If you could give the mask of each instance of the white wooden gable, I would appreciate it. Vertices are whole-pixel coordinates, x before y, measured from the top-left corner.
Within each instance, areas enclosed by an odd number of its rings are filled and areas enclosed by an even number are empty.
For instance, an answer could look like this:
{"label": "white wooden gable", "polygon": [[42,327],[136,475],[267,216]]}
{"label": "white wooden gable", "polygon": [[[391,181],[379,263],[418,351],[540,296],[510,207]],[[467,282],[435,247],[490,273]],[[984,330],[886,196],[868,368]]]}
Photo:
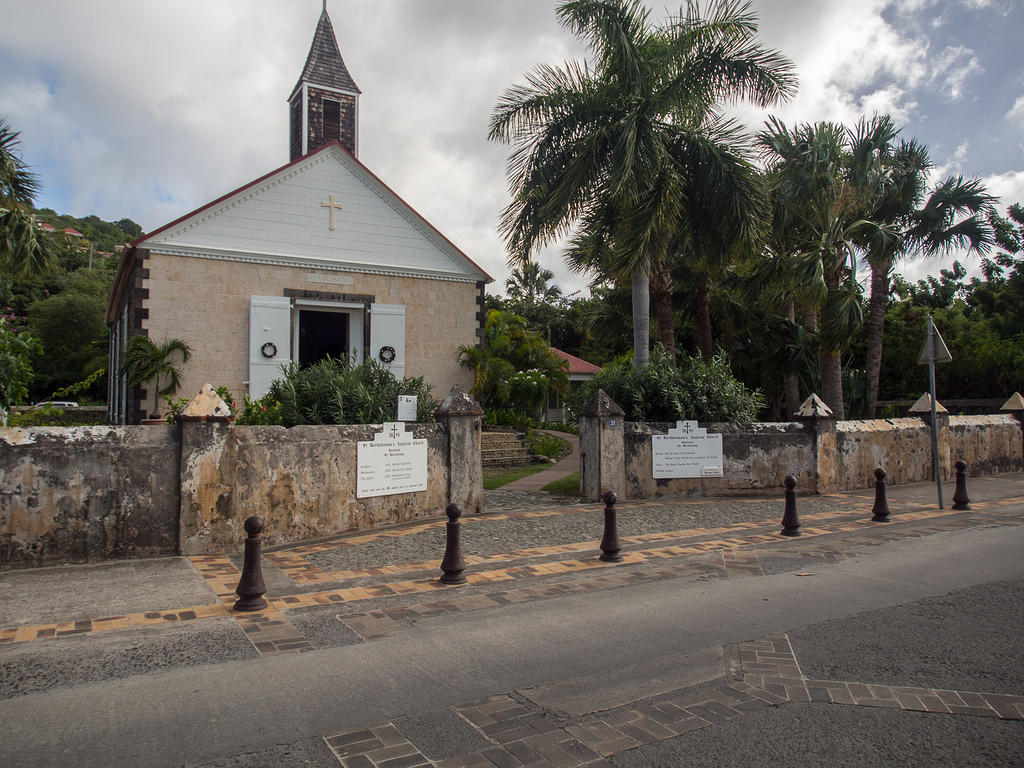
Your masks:
{"label": "white wooden gable", "polygon": [[464,281],[489,280],[488,276],[348,153],[333,143],[165,227],[137,245],[167,253],[390,274],[400,274]]}

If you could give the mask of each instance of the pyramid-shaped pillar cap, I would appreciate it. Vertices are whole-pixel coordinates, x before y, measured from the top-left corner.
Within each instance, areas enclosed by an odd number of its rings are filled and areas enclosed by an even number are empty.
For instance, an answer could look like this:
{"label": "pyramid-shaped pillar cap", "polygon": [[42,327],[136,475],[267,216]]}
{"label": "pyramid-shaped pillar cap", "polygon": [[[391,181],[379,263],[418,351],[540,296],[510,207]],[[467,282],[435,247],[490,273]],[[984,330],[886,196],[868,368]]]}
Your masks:
{"label": "pyramid-shaped pillar cap", "polygon": [[[932,401],[930,393],[926,392],[912,405],[908,412],[913,414],[926,413],[930,413]],[[940,403],[936,401],[935,407],[936,413],[948,413],[947,409]]]}
{"label": "pyramid-shaped pillar cap", "polygon": [[452,386],[447,395],[438,408],[437,415],[442,416],[446,415],[475,416],[483,415],[483,410],[476,400],[460,386],[456,384]]}
{"label": "pyramid-shaped pillar cap", "polygon": [[1020,412],[1024,412],[1024,398],[1019,392],[1015,392],[1000,408],[1001,411]]}
{"label": "pyramid-shaped pillar cap", "polygon": [[226,420],[232,417],[231,409],[217,394],[211,384],[207,383],[187,404],[180,414],[178,419],[195,421],[212,420]]}
{"label": "pyramid-shaped pillar cap", "polygon": [[613,416],[624,417],[624,412],[603,390],[599,389],[591,399],[585,404],[581,415],[590,417],[597,416]]}
{"label": "pyramid-shaped pillar cap", "polygon": [[835,417],[832,410],[829,407],[817,394],[812,393],[801,405],[797,412],[793,415],[799,418],[815,418],[826,419]]}

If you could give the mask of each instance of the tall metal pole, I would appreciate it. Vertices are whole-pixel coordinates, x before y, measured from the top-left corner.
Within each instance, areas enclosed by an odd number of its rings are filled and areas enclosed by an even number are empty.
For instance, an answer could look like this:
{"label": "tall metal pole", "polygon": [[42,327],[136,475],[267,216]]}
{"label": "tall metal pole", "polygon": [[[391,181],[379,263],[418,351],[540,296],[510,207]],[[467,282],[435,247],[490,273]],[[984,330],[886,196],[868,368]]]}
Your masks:
{"label": "tall metal pole", "polygon": [[932,318],[929,314],[928,321],[928,362],[931,403],[931,428],[933,463],[938,496],[938,509],[944,509],[937,429],[936,401],[935,360],[935,332]]}

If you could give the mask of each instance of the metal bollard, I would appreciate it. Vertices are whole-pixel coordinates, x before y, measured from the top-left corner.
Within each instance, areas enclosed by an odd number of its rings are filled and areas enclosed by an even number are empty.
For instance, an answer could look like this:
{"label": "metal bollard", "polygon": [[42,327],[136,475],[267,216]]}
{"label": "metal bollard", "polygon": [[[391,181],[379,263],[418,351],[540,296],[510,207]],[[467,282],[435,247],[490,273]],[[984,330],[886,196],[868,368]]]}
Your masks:
{"label": "metal bollard", "polygon": [[264,521],[258,516],[253,515],[244,521],[244,528],[248,536],[245,543],[243,568],[240,580],[236,589],[239,598],[234,605],[234,610],[241,611],[257,611],[267,607],[267,601],[262,597],[266,591],[261,565],[261,554],[262,542],[259,534],[264,530]]}
{"label": "metal bollard", "polygon": [[465,565],[461,550],[461,526],[459,519],[463,513],[457,504],[451,503],[445,508],[448,519],[446,526],[446,544],[445,553],[441,565],[443,573],[439,580],[441,584],[452,585],[462,584],[466,582],[466,576],[464,575]]}
{"label": "metal bollard", "polygon": [[785,494],[785,509],[782,521],[783,530],[781,531],[781,535],[788,536],[797,536],[801,535],[799,531],[800,524],[796,506],[796,495],[795,491],[796,479],[793,475],[788,475],[784,481],[786,489]]}
{"label": "metal bollard", "polygon": [[617,496],[614,492],[609,490],[602,497],[605,504],[604,513],[604,527],[603,536],[600,546],[602,553],[599,558],[602,562],[618,562],[622,560],[621,547],[618,536],[615,505],[617,501]]}
{"label": "metal bollard", "polygon": [[873,472],[876,479],[875,486],[875,498],[874,505],[872,510],[873,514],[871,520],[877,522],[889,522],[890,511],[887,504],[885,479],[887,475],[883,468],[878,468]]}
{"label": "metal bollard", "polygon": [[967,466],[964,461],[960,460],[955,463],[956,475],[956,483],[953,498],[953,504],[952,508],[956,510],[970,510],[970,502],[967,494],[966,481],[966,470]]}

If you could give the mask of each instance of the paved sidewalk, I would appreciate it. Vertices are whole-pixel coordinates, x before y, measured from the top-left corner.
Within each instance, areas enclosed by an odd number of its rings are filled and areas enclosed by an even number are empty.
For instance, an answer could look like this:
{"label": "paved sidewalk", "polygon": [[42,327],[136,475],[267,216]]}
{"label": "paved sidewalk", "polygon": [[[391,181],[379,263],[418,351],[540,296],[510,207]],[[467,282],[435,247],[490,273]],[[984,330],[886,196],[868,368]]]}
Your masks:
{"label": "paved sidewalk", "polygon": [[[871,740],[872,729],[920,735],[934,745],[907,752],[901,764],[1018,765],[1024,758],[1024,671],[1006,661],[1024,655],[1019,626],[1024,617],[1024,569],[1017,557],[1001,583],[987,583],[945,596],[937,575],[1000,567],[994,553],[958,562],[983,545],[1018,553],[1024,524],[1024,474],[970,479],[971,511],[960,511],[937,508],[933,483],[889,488],[890,523],[871,523],[872,490],[798,498],[802,536],[780,537],[782,498],[664,498],[619,504],[622,563],[597,560],[603,514],[601,504],[538,504],[536,493],[503,491],[489,497],[487,514],[464,518],[463,537],[468,583],[458,588],[438,584],[445,521],[431,520],[266,550],[263,563],[269,608],[251,615],[231,612],[240,557],[169,558],[0,573],[0,726],[19,735],[0,750],[15,765],[68,764],[61,750],[26,761],[27,712],[86,712],[91,701],[156,686],[174,701],[177,690],[216,698],[215,689],[244,679],[277,681],[268,701],[318,688],[316,670],[345,668],[362,677],[345,688],[374,690],[385,698],[340,721],[293,709],[266,712],[263,729],[285,718],[291,723],[281,734],[232,732],[216,744],[184,752],[234,756],[202,765],[431,766],[438,768],[717,764],[748,765],[734,746],[741,741],[752,756],[764,748],[780,762],[806,766],[842,758],[859,765],[886,765],[899,745],[859,757],[861,747],[803,732],[786,737],[801,746],[791,755],[779,746],[780,723],[806,722]],[[429,661],[409,654],[430,651],[434,631],[445,644],[461,642],[450,628],[461,627],[471,648],[498,622],[504,629],[482,642],[500,668],[504,634],[524,626],[525,684],[491,683],[481,658],[455,678],[465,690],[429,714],[412,705],[388,710],[385,693]],[[557,670],[560,652],[593,669],[600,635],[626,633],[635,651],[676,611],[712,611],[694,627],[740,626],[745,601],[787,632],[723,631],[730,640],[697,641],[695,649],[581,675],[536,670],[540,648]],[[885,609],[823,623],[780,618],[826,596],[820,610],[836,610],[830,591],[850,580],[863,593],[881,595]],[[105,763],[85,747],[76,764],[200,764],[146,751],[145,741]],[[554,630],[580,630],[569,650],[543,641],[541,617],[551,614]],[[786,608],[775,575],[792,578],[793,608]],[[915,575],[886,582],[889,559]],[[601,620],[641,606],[628,622]],[[441,692],[436,688],[415,695],[432,702]],[[376,667],[386,657],[395,676]]]}
{"label": "paved sidewalk", "polygon": [[[891,523],[870,523],[873,489],[798,498],[803,536],[795,540],[778,536],[783,508],[782,498],[751,497],[735,498],[666,497],[618,504],[618,527],[626,563],[641,566],[711,552],[732,552],[759,545],[803,551],[814,538],[846,533],[885,541],[905,527],[929,524],[926,529],[988,524],[1002,514],[1024,514],[1024,474],[970,479],[971,512],[937,509],[934,484],[924,483],[888,488]],[[0,643],[112,630],[213,617],[239,617],[230,610],[240,573],[241,553],[230,556],[171,557],[0,572]],[[445,546],[445,520],[436,519],[264,550],[263,572],[272,606],[278,611],[313,605],[415,601],[454,590],[436,582]],[[536,493],[500,489],[486,507],[495,511],[463,519],[462,539],[469,586],[457,590],[525,580],[592,579],[595,571],[610,567],[596,559],[603,523],[602,504],[552,498],[539,505]]]}
{"label": "paved sidewalk", "polygon": [[566,441],[570,443],[572,449],[569,455],[565,457],[549,468],[503,486],[502,491],[524,492],[538,491],[553,482],[561,480],[578,471],[580,467],[579,440],[578,436],[574,434],[547,430],[537,430]]}

